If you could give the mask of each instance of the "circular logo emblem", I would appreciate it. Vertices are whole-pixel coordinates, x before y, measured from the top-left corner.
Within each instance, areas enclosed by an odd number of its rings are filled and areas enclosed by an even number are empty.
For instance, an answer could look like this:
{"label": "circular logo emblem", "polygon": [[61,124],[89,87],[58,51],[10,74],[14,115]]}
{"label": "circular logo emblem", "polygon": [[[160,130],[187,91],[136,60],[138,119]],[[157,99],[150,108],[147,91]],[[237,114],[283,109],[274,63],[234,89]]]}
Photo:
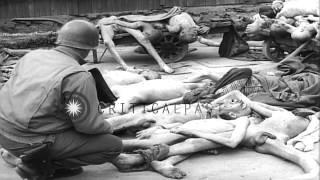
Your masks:
{"label": "circular logo emblem", "polygon": [[73,120],[81,120],[87,118],[88,115],[90,111],[89,107],[90,108],[88,100],[81,94],[79,93],[71,93],[66,95],[67,98],[65,102],[65,111],[68,116],[69,117]]}

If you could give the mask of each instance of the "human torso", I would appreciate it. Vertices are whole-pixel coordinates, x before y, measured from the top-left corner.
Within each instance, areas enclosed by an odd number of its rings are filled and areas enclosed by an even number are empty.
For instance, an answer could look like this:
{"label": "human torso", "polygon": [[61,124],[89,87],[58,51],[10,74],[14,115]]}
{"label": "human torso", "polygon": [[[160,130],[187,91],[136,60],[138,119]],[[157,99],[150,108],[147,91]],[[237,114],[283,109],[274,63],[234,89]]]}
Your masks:
{"label": "human torso", "polygon": [[280,111],[278,112],[274,112],[271,117],[267,118],[261,122],[257,124],[255,124],[251,123],[248,128],[247,131],[246,135],[243,141],[243,144],[251,146],[250,145],[250,140],[255,137],[256,137],[259,132],[267,132],[276,136],[278,140],[282,141],[286,141],[290,138],[294,137],[300,133],[307,127],[308,123],[308,121],[302,118],[300,118],[288,111]]}
{"label": "human torso", "polygon": [[[121,87],[118,91],[120,91],[118,93],[120,97],[126,99],[125,97],[129,97],[127,98],[130,99],[134,98],[142,102],[139,103],[151,103],[156,101],[167,100],[177,98],[182,96],[188,91],[184,86],[182,82],[172,80],[154,79],[156,80],[152,80],[144,81],[139,83]],[[130,93],[127,92],[132,92]]]}
{"label": "human torso", "polygon": [[222,133],[233,131],[235,126],[232,121],[222,120],[224,119],[219,119],[213,118],[215,119],[206,119],[196,120],[190,121],[182,125],[182,128],[184,128],[196,130],[204,132],[216,134],[219,133],[219,134]]}

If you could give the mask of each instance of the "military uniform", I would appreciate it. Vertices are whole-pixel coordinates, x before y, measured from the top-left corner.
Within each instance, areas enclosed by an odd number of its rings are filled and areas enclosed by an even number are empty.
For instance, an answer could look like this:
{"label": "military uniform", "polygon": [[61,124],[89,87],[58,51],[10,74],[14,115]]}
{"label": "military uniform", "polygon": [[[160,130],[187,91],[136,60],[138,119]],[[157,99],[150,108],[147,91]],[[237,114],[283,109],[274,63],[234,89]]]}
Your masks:
{"label": "military uniform", "polygon": [[99,103],[94,79],[91,74],[84,69],[79,63],[70,56],[55,49],[51,50],[36,50],[27,54],[17,63],[14,74],[3,87],[0,92],[1,101],[0,106],[0,142],[3,147],[18,156],[24,151],[34,147],[45,142],[52,142],[50,153],[53,160],[68,161],[61,166],[80,166],[92,164],[99,164],[109,161],[118,155],[122,149],[122,142],[118,137],[111,135],[113,130],[109,123],[105,120],[101,111],[99,111]]}

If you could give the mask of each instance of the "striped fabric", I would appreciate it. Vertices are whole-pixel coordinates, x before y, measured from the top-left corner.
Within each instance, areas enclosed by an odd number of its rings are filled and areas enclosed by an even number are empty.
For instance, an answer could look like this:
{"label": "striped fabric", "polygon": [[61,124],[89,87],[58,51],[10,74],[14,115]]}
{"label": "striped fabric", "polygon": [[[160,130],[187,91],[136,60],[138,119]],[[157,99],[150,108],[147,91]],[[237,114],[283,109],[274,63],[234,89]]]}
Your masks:
{"label": "striped fabric", "polygon": [[234,90],[238,90],[244,94],[246,96],[250,95],[251,94],[262,92],[266,92],[265,91],[263,87],[259,81],[256,78],[252,77],[248,79],[243,79],[237,80],[219,89],[216,93],[221,95],[221,96],[226,94]]}

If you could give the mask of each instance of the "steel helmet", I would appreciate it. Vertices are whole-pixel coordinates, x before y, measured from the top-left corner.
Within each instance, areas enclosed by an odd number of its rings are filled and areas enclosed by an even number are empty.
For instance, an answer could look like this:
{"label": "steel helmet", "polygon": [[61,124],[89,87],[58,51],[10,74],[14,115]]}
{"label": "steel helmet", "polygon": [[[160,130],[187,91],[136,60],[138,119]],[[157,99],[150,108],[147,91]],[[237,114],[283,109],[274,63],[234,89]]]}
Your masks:
{"label": "steel helmet", "polygon": [[72,20],[63,25],[61,29],[58,31],[58,35],[57,39],[56,44],[59,45],[81,49],[87,49],[89,50],[94,49],[98,46],[99,40],[99,36],[98,29],[91,23],[87,21],[83,20]]}

